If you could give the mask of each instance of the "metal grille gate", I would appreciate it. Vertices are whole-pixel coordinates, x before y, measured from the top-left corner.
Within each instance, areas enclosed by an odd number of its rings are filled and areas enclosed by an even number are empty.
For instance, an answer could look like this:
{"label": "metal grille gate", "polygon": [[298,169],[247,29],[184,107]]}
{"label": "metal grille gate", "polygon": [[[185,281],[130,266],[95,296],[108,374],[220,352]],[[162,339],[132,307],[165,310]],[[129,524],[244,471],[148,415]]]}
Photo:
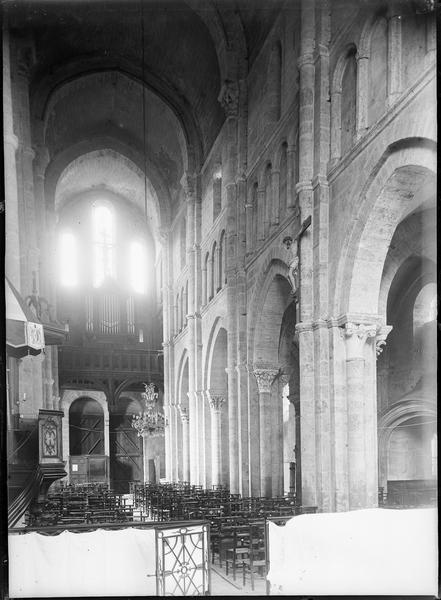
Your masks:
{"label": "metal grille gate", "polygon": [[158,596],[183,596],[210,595],[209,523],[196,526],[182,527],[176,529],[156,530],[156,550],[157,564],[156,583]]}

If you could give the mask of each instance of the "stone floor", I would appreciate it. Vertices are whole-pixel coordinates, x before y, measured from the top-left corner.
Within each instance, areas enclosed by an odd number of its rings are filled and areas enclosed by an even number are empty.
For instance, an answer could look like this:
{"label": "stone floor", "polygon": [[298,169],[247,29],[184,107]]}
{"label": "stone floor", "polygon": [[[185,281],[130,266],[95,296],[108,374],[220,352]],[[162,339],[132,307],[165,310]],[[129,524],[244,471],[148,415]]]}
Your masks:
{"label": "stone floor", "polygon": [[256,577],[254,583],[254,590],[252,590],[248,577],[245,585],[243,585],[242,574],[243,573],[237,574],[235,582],[230,572],[227,578],[225,569],[216,564],[211,564],[211,596],[242,596],[246,595],[253,596],[261,596],[266,595],[266,586],[265,579]]}

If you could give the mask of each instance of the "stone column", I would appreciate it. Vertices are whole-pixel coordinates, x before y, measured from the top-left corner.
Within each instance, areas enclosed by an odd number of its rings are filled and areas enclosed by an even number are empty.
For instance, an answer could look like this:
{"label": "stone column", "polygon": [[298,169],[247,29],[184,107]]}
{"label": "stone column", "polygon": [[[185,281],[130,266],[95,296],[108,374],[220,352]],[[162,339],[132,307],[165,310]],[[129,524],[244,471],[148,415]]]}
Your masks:
{"label": "stone column", "polygon": [[303,322],[296,325],[296,331],[298,335],[299,343],[300,404],[300,420],[301,438],[300,445],[301,461],[301,487],[298,491],[302,504],[309,506],[317,506],[317,474],[316,451],[316,417],[314,397],[314,344],[312,326],[312,322]]}
{"label": "stone column", "polygon": [[184,407],[180,406],[179,408],[181,417],[182,425],[182,451],[183,473],[183,481],[188,482],[190,481],[190,467],[189,444],[189,418],[188,409]]}
{"label": "stone column", "polygon": [[197,429],[198,433],[198,449],[199,455],[198,459],[199,471],[198,483],[205,488],[207,487],[206,482],[206,468],[205,451],[206,439],[205,416],[205,412],[204,391],[199,390],[195,392],[198,418],[198,425]]}
{"label": "stone column", "polygon": [[236,365],[237,392],[238,402],[238,439],[239,491],[243,496],[249,496],[250,492],[250,467],[249,444],[249,430],[248,407],[248,374],[246,366],[245,357],[243,357],[243,361]]}
{"label": "stone column", "polygon": [[255,366],[254,371],[258,387],[259,393],[260,435],[260,460],[261,482],[261,496],[272,497],[272,462],[273,449],[272,445],[271,416],[272,411],[271,396],[271,390],[272,384],[279,370],[273,367],[266,367],[264,368]]}
{"label": "stone column", "polygon": [[253,250],[253,206],[252,202],[247,200],[245,204],[246,233],[246,252],[250,254]]}
{"label": "stone column", "polygon": [[369,55],[363,54],[356,53],[357,71],[356,96],[356,139],[360,139],[365,133],[368,128],[368,100],[369,78]]}
{"label": "stone column", "polygon": [[40,294],[48,299],[51,304],[55,306],[56,302],[56,283],[57,279],[54,258],[58,256],[56,250],[57,248],[55,234],[55,215],[53,211],[49,215],[46,206],[44,189],[45,181],[45,172],[50,160],[48,149],[44,146],[37,146],[34,163],[34,188],[35,204],[37,223],[38,245],[41,250],[40,289]]}
{"label": "stone column", "polygon": [[[299,180],[295,187],[298,195],[300,211],[300,222],[312,214],[312,183],[314,156],[314,104],[315,82],[315,70],[313,53],[315,44],[315,5],[311,0],[302,0],[301,7],[300,55],[298,61],[298,65],[300,77],[299,110]],[[301,257],[300,270],[301,293],[300,310],[300,317],[302,321],[310,320],[312,316],[312,244],[310,235],[303,235],[300,241],[300,253]],[[314,218],[311,226],[314,227]]]}
{"label": "stone column", "polygon": [[402,54],[401,43],[401,16],[399,13],[399,9],[396,3],[391,3],[389,8],[388,31],[388,64],[387,81],[388,105],[392,106],[402,92],[402,62],[401,58]]}
{"label": "stone column", "polygon": [[109,427],[110,421],[110,416],[109,411],[107,403],[103,411],[104,421],[104,453],[110,460],[110,425]]}
{"label": "stone column", "polygon": [[296,206],[295,197],[295,171],[296,149],[294,144],[288,144],[287,149],[287,209],[292,209]]}
{"label": "stone column", "polygon": [[166,477],[165,477],[168,482],[172,481],[171,470],[171,446],[170,431],[171,427],[170,406],[164,402],[164,415],[166,423],[165,428],[164,436],[165,446],[165,471]]}
{"label": "stone column", "polygon": [[280,176],[280,172],[273,170],[271,176],[271,184],[272,202],[270,206],[270,224],[272,229],[276,229],[279,223],[281,206],[280,205],[279,196]]}
{"label": "stone column", "polygon": [[150,436],[146,433],[141,434],[143,446],[143,477],[144,483],[155,483],[150,481],[149,468],[149,460],[154,457],[151,452],[151,448],[152,444],[150,442]]}
{"label": "stone column", "polygon": [[47,409],[56,409],[53,405],[53,396],[54,394],[53,389],[54,381],[52,373],[52,360],[51,351],[52,349],[49,345],[45,350],[43,365],[43,407]]}
{"label": "stone column", "polygon": [[[188,462],[190,471],[186,480],[197,485],[199,475],[198,436],[197,425],[198,427],[197,405],[195,395],[198,363],[197,356],[197,326],[196,322],[198,289],[197,280],[198,276],[196,272],[198,243],[197,234],[197,201],[196,178],[192,175],[186,174],[182,181],[186,196],[187,206],[187,235],[186,244],[189,279],[188,290],[188,330],[187,334],[189,365],[189,387],[188,391],[189,407],[188,419],[183,424],[183,433],[188,426],[189,453]],[[186,467],[184,461],[184,473]]]}
{"label": "stone column", "polygon": [[331,98],[331,127],[330,136],[331,140],[330,144],[331,154],[330,158],[332,166],[337,163],[341,155],[341,98],[342,90],[341,85],[333,87]]}
{"label": "stone column", "polygon": [[208,286],[207,271],[207,266],[205,262],[206,261],[204,261],[202,269],[202,293],[201,306],[205,305],[206,303]]}
{"label": "stone column", "polygon": [[172,459],[171,457],[172,466],[171,476],[173,482],[177,482],[179,479],[179,457],[181,445],[180,443],[179,436],[178,419],[180,419],[179,408],[174,404],[170,406],[171,416],[171,430],[170,434],[171,440],[171,445]]}
{"label": "stone column", "polygon": [[198,409],[196,391],[188,392],[189,406],[189,453],[190,475],[189,481],[193,484],[198,484],[199,472],[199,440],[198,417]]}
{"label": "stone column", "polygon": [[[229,435],[228,439],[229,443],[229,486],[231,493],[239,493],[239,465],[238,461],[239,457],[238,428],[238,400],[237,393],[236,372],[235,368],[231,365],[232,361],[230,357],[234,352],[230,349],[235,347],[236,343],[232,344],[230,340],[228,355],[228,363],[230,366],[225,369],[228,379],[228,413]],[[230,307],[234,304],[230,302]]]}
{"label": "stone column", "polygon": [[[342,333],[346,342],[346,376],[348,432],[347,438],[348,448],[349,502],[350,510],[376,506],[378,478],[377,473],[377,451],[376,444],[372,444],[372,439],[376,438],[376,421],[367,409],[366,404],[370,401],[366,396],[366,347],[368,340],[376,337],[377,329],[375,325],[358,324],[347,322],[344,326]],[[368,489],[375,480],[375,490]],[[368,448],[366,446],[366,437],[371,441]],[[368,454],[375,457],[374,461],[368,459]],[[368,471],[374,468],[374,473]]]}
{"label": "stone column", "polygon": [[202,429],[203,433],[203,443],[201,446],[203,453],[203,459],[202,463],[204,467],[203,480],[201,484],[208,488],[210,488],[212,484],[212,451],[211,428],[212,421],[211,416],[209,391],[205,390],[201,392],[203,410],[201,412],[201,416],[203,416],[203,425]]}
{"label": "stone column", "polygon": [[272,476],[272,495],[275,497],[283,495],[284,488],[283,484],[284,480],[284,438],[285,434],[283,416],[283,391],[284,387],[289,381],[288,377],[282,372],[275,382],[272,392],[272,416],[273,430],[274,434],[272,440],[273,455]]}
{"label": "stone column", "polygon": [[265,240],[265,212],[266,208],[265,201],[265,189],[258,189],[257,194],[257,242]]}
{"label": "stone column", "polygon": [[214,295],[216,294],[219,289],[219,246],[217,243],[216,245],[213,257],[213,291]]}
{"label": "stone column", "polygon": [[33,161],[36,153],[32,147],[30,120],[29,82],[31,65],[31,55],[29,43],[24,40],[16,43],[16,61],[17,67],[14,73],[12,92],[14,124],[19,144],[17,155],[17,181],[19,191],[22,195],[23,201],[20,210],[20,244],[21,256],[20,261],[21,271],[22,295],[25,296],[33,292],[34,278],[38,293],[39,291],[39,249],[37,243],[37,230],[34,191]]}
{"label": "stone column", "polygon": [[3,29],[3,117],[4,139],[4,172],[5,194],[5,240],[6,244],[5,251],[5,274],[18,291],[21,291],[20,270],[20,253],[19,220],[17,177],[16,152],[18,148],[18,139],[13,130],[13,115],[10,60],[10,47],[9,32],[5,23]]}
{"label": "stone column", "polygon": [[212,391],[207,391],[211,412],[211,443],[212,477],[212,485],[220,485],[222,482],[222,445],[221,430],[222,408],[225,403],[225,399],[223,396]]}

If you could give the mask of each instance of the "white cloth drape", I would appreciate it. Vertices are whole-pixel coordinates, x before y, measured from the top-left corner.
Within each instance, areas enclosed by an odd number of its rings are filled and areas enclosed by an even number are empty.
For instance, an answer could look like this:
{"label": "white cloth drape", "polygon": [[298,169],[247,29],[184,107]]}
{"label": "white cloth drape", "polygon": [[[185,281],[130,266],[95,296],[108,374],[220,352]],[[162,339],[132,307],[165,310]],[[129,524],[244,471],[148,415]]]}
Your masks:
{"label": "white cloth drape", "polygon": [[292,518],[283,528],[269,522],[269,549],[270,571],[268,575],[272,594],[301,595],[437,595],[437,512],[435,508],[405,510],[370,509],[340,513],[304,515]]}
{"label": "white cloth drape", "polygon": [[154,529],[139,529],[129,528],[115,531],[97,530],[90,532],[78,533],[64,532],[55,536],[46,536],[36,533],[19,534],[9,535],[9,594],[11,598],[18,597],[141,596],[156,595],[156,582],[155,533]]}

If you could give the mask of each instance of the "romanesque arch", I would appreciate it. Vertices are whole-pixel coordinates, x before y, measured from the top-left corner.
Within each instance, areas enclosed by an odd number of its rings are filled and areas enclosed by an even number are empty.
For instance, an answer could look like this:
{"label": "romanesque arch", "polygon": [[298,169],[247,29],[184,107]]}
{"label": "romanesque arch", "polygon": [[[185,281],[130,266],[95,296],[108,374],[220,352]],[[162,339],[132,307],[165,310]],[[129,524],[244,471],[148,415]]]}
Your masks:
{"label": "romanesque arch", "polygon": [[[436,159],[434,144],[428,140],[420,140],[413,138],[390,146],[374,167],[361,190],[357,212],[354,216],[352,227],[346,237],[337,272],[334,302],[337,314],[343,314],[348,312],[373,313],[378,306],[379,292],[383,267],[388,247],[396,227],[400,221],[428,199],[432,193]],[[396,183],[398,187],[395,194],[393,187]]]}
{"label": "romanesque arch", "polygon": [[298,368],[294,363],[291,342],[294,342],[295,310],[291,286],[287,278],[287,267],[280,259],[273,259],[269,263],[259,279],[256,288],[256,296],[253,305],[256,316],[256,320],[250,331],[251,348],[250,353],[253,358],[254,373],[257,383],[259,421],[255,420],[250,423],[251,439],[254,439],[251,455],[259,453],[260,463],[260,490],[262,495],[278,495],[290,485],[284,479],[289,477],[289,467],[285,468],[284,463],[294,462],[294,455],[289,456],[289,452],[284,443],[284,433],[286,442],[295,440],[295,419],[294,410],[289,408],[290,387],[298,389]]}

